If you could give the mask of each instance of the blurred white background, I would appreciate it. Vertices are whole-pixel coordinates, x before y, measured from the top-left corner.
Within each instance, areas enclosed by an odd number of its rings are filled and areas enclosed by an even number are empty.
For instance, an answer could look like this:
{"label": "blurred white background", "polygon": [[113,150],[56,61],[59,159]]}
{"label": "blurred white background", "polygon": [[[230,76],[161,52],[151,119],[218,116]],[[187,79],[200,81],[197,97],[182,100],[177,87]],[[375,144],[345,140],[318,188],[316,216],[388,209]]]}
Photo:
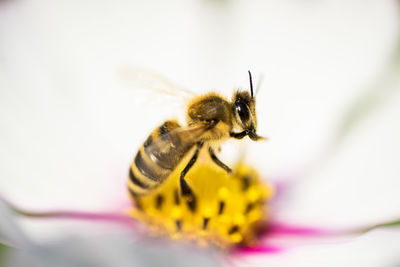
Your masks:
{"label": "blurred white background", "polygon": [[[139,93],[124,86],[117,74],[118,68],[125,65],[145,67],[196,93],[216,90],[230,97],[235,87],[248,88],[247,69],[252,70],[255,80],[264,77],[257,99],[258,133],[270,139],[263,143],[247,142],[247,161],[256,166],[264,177],[302,176],[284,210],[276,211],[276,217],[294,222],[333,226],[350,226],[379,222],[400,216],[399,188],[400,126],[399,68],[390,74],[398,44],[400,31],[398,2],[393,0],[347,1],[337,0],[231,1],[227,0],[167,1],[38,1],[10,0],[0,2],[0,189],[3,196],[27,208],[76,208],[86,210],[103,210],[118,206],[126,199],[125,182],[128,167],[137,149],[152,129],[164,120],[184,111],[172,109],[170,101],[156,107],[151,99],[139,103]],[[346,113],[370,92],[380,104],[374,109],[334,146]],[[240,146],[234,144],[222,153],[221,158]]]}

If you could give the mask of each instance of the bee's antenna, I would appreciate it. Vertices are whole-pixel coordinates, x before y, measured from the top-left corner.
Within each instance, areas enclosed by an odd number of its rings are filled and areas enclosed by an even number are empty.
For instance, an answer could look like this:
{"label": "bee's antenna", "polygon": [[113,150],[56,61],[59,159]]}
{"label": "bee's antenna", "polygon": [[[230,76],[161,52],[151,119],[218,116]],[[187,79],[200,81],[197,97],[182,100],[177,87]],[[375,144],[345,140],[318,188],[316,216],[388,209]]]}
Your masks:
{"label": "bee's antenna", "polygon": [[248,70],[250,83],[251,97],[252,99],[253,97],[253,87],[252,76],[250,70]]}

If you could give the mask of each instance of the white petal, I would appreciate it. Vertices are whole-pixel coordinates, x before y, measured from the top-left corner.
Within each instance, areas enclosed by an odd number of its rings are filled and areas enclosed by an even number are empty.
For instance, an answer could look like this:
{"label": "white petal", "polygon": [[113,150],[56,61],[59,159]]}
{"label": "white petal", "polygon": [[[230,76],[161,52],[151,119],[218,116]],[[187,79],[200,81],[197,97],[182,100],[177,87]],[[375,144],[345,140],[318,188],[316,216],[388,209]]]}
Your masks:
{"label": "white petal", "polygon": [[60,240],[51,244],[44,245],[28,251],[17,251],[8,258],[7,267],[15,266],[19,266],[23,267],[28,266],[80,266],[84,267],[89,266],[114,266],[118,267],[141,266],[159,266],[163,265],[176,266],[186,266],[190,262],[190,266],[219,266],[217,259],[210,251],[199,251],[189,247],[176,245],[172,246],[146,241],[134,240],[129,236],[119,234],[98,234],[95,240],[94,238],[88,240],[83,237]]}
{"label": "white petal", "polygon": [[350,241],[319,245],[302,247],[291,250],[285,253],[272,255],[259,255],[243,260],[247,263],[239,266],[248,266],[249,263],[253,266],[280,266],[284,267],[305,266],[330,266],[335,267],[339,266],[344,267],[362,266],[369,267],[391,267],[398,266],[400,262],[399,254],[400,250],[398,243],[400,236],[400,230],[376,230]]}
{"label": "white petal", "polygon": [[259,132],[271,139],[265,143],[250,144],[249,159],[265,173],[283,172],[294,169],[309,161],[329,138],[335,127],[336,116],[357,94],[383,64],[394,43],[394,34],[397,30],[395,1],[374,1],[366,2],[327,1],[323,3],[271,2],[264,1],[223,3],[215,2],[192,2],[173,0],[162,4],[158,2],[127,2],[111,5],[104,1],[95,1],[84,6],[81,1],[73,1],[63,4],[43,0],[34,2],[24,1],[9,2],[0,9],[1,29],[3,37],[1,56],[4,62],[1,77],[2,95],[0,99],[2,130],[0,136],[2,170],[1,187],[22,203],[28,203],[33,206],[43,206],[51,200],[55,207],[99,208],[113,202],[124,193],[124,184],[128,166],[135,152],[151,130],[164,119],[169,118],[162,106],[158,110],[134,105],[135,93],[122,88],[115,73],[118,67],[125,64],[145,65],[163,74],[171,80],[197,92],[219,89],[230,95],[234,86],[248,87],[247,69],[251,67],[257,80],[257,72],[265,73],[264,85],[258,97]]}
{"label": "white petal", "polygon": [[[400,214],[400,204],[398,197],[400,167],[397,160],[400,156],[400,145],[398,137],[400,133],[400,94],[398,93],[386,100],[385,104],[371,113],[369,117],[365,118],[331,155],[328,159],[317,161],[308,177],[303,177],[300,181],[285,212],[292,213],[285,219],[297,222],[301,221],[325,226],[348,227],[380,223],[398,218]],[[393,86],[400,89],[400,81],[396,80]]]}
{"label": "white petal", "polygon": [[27,247],[30,245],[30,241],[23,232],[18,226],[13,213],[8,207],[4,201],[0,197],[0,218],[1,216],[0,225],[0,243],[10,246],[19,247]]}
{"label": "white petal", "polygon": [[130,231],[119,229],[112,225],[109,227],[104,227],[101,232],[94,230],[97,227],[92,225],[91,230],[81,231],[78,237],[66,237],[48,242],[32,242],[22,231],[17,224],[13,213],[4,202],[0,200],[0,212],[1,216],[0,225],[0,243],[11,246],[9,250],[5,250],[6,255],[1,258],[1,265],[9,267],[18,266],[22,267],[29,266],[35,267],[72,266],[116,266],[120,267],[137,266],[159,266],[165,264],[176,266],[187,266],[188,262],[193,266],[218,266],[218,261],[221,260],[218,255],[211,251],[197,249],[186,245],[145,239],[141,240]]}
{"label": "white petal", "polygon": [[[397,1],[316,1],[251,1],[214,1],[196,2],[171,0],[162,2],[145,1],[109,3],[105,1],[70,1],[63,3],[52,1],[17,1],[0,5],[1,55],[0,90],[0,134],[1,188],[2,192],[25,207],[99,209],[109,205],[114,206],[125,193],[124,184],[128,166],[133,155],[151,129],[167,116],[161,106],[158,111],[132,105],[135,94],[121,88],[114,74],[119,64],[134,63],[156,69],[174,81],[198,92],[221,88],[230,94],[233,85],[247,86],[246,71],[250,68],[266,74],[263,88],[258,96],[259,132],[271,139],[266,144],[252,144],[248,158],[264,173],[296,169],[313,158],[335,129],[338,113],[358,95],[380,70],[393,46],[398,26]],[[359,222],[375,219],[377,215],[388,216],[393,214],[384,208],[380,214],[381,201],[392,204],[394,193],[375,180],[381,176],[394,188],[398,187],[397,181],[391,179],[398,171],[393,168],[389,157],[379,158],[377,153],[390,151],[391,137],[368,125],[366,134],[372,133],[372,138],[388,142],[381,148],[375,139],[353,137],[349,143],[356,146],[356,159],[362,159],[356,169],[347,165],[346,156],[355,156],[344,148],[337,160],[319,174],[327,180],[314,178],[311,184],[316,183],[316,187],[302,188],[296,211],[309,215],[305,219],[346,224],[356,216]],[[371,171],[363,169],[381,160],[386,173],[382,176],[376,167]],[[371,162],[362,148],[370,148],[370,140],[374,146]],[[371,185],[386,192],[378,195],[370,186],[360,190],[360,184]],[[360,178],[349,187],[348,176]],[[362,196],[369,196],[367,204]]]}

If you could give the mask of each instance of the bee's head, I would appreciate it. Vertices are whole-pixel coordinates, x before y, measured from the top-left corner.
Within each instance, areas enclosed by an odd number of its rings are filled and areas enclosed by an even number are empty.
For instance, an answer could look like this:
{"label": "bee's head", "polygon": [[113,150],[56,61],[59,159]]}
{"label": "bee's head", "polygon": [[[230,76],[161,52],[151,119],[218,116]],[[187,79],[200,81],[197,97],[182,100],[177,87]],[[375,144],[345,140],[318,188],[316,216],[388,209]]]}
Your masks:
{"label": "bee's head", "polygon": [[254,141],[260,140],[265,138],[259,136],[256,134],[257,126],[257,121],[255,107],[255,99],[253,93],[253,88],[251,74],[249,70],[250,84],[250,93],[247,91],[236,91],[233,96],[233,112],[234,116],[233,120],[234,120],[235,127],[243,131]]}

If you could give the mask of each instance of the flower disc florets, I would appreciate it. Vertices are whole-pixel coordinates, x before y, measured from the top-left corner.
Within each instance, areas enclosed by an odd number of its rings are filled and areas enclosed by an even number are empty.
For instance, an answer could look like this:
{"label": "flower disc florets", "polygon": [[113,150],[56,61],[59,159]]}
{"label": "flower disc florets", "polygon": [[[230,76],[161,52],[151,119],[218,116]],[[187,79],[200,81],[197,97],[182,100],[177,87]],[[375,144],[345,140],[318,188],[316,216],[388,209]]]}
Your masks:
{"label": "flower disc florets", "polygon": [[195,209],[188,206],[186,200],[180,195],[179,186],[180,166],[174,171],[164,184],[149,194],[135,199],[136,207],[130,210],[130,215],[144,224],[151,234],[167,236],[173,239],[181,239],[193,241],[200,245],[214,245],[224,248],[229,248],[239,244],[251,245],[257,242],[257,234],[267,221],[267,208],[266,204],[273,194],[273,189],[261,180],[257,172],[247,164],[239,163],[234,167],[233,172],[229,174],[214,163],[209,161],[199,161],[192,168],[185,178],[193,189],[196,199],[196,205]]}

